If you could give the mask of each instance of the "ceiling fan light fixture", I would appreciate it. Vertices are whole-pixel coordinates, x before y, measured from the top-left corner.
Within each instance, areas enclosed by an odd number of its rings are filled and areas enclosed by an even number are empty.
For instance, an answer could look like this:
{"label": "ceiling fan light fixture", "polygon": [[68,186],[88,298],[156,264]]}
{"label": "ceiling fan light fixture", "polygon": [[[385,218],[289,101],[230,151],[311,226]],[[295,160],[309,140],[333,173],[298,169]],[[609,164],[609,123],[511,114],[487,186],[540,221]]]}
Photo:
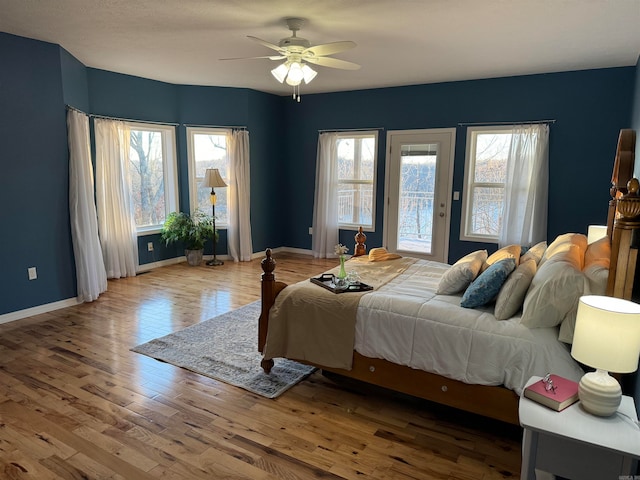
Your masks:
{"label": "ceiling fan light fixture", "polygon": [[304,73],[302,67],[298,62],[295,61],[290,64],[289,68],[289,72],[287,78],[287,83],[291,85],[298,85],[302,81],[304,77]]}
{"label": "ceiling fan light fixture", "polygon": [[305,83],[308,84],[316,77],[317,74],[318,73],[306,64],[305,63],[302,67],[303,78]]}
{"label": "ceiling fan light fixture", "polygon": [[272,75],[281,83],[283,83],[289,71],[289,68],[286,63],[282,63],[277,67],[272,70],[271,71]]}

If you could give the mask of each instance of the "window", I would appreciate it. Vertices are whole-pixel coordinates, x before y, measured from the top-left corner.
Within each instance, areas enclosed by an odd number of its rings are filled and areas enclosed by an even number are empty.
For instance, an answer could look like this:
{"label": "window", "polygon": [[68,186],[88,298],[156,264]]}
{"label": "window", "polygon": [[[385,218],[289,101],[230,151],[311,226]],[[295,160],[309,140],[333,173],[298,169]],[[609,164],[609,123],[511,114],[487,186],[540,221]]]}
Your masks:
{"label": "window", "polygon": [[338,134],[336,141],[338,181],[338,223],[340,227],[355,228],[361,226],[369,230],[373,229],[373,222],[375,214],[374,204],[375,192],[374,184],[377,154],[377,132],[363,132],[356,134]]}
{"label": "window", "polygon": [[503,128],[495,127],[483,127],[469,128],[467,132],[467,146],[465,170],[466,175],[465,190],[465,207],[463,211],[463,240],[497,241],[502,225],[507,167],[512,134],[512,126]]}
{"label": "window", "polygon": [[126,123],[130,130],[129,169],[130,188],[134,211],[134,216],[139,235],[159,231],[168,213],[177,210],[177,182],[174,127],[157,125],[134,123]]}
{"label": "window", "polygon": [[[223,129],[192,127],[187,127],[191,210],[199,209],[208,214],[212,214],[212,208],[210,198],[211,189],[200,185],[208,168],[218,168],[225,183],[229,184],[229,161],[227,143],[228,131]],[[216,228],[228,226],[228,187],[215,189],[216,197],[215,211],[216,215]]]}
{"label": "window", "polygon": [[504,244],[530,242],[546,236],[548,157],[548,147],[549,125],[541,123],[469,128],[467,134],[464,199],[461,240],[498,242]]}

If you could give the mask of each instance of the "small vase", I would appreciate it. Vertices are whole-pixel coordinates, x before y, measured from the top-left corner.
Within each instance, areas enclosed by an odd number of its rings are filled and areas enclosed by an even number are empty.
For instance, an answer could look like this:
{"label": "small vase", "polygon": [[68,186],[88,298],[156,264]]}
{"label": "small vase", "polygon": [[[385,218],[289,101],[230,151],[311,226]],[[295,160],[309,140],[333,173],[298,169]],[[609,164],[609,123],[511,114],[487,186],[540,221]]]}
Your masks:
{"label": "small vase", "polygon": [[346,279],[347,275],[345,268],[345,257],[344,255],[340,255],[340,270],[337,276],[340,279]]}

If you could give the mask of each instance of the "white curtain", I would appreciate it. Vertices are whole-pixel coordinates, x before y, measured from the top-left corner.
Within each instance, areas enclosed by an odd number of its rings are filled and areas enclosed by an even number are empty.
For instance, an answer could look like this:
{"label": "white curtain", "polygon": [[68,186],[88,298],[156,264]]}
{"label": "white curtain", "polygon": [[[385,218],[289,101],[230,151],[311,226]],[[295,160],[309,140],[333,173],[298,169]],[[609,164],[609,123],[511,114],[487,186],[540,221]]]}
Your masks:
{"label": "white curtain", "polygon": [[520,125],[514,126],[507,165],[507,171],[505,191],[505,207],[501,232],[499,242],[500,247],[512,244],[531,245],[546,239],[547,229],[548,195],[548,152],[549,124],[537,124],[535,125]]}
{"label": "white curtain", "polygon": [[89,120],[87,115],[73,110],[68,110],[67,114],[68,136],[68,142],[70,155],[69,172],[69,203],[72,239],[77,279],[77,298],[81,303],[96,300],[102,292],[107,291],[107,278],[98,233],[98,228],[94,195],[94,177],[90,151]]}
{"label": "white curtain", "polygon": [[253,253],[250,214],[250,165],[249,132],[245,130],[232,131],[228,136],[230,177],[229,182],[229,195],[228,216],[229,220],[228,233],[228,244],[229,254],[235,262],[242,261],[250,261]]}
{"label": "white curtain", "polygon": [[335,257],[335,245],[339,242],[338,221],[338,200],[337,195],[338,191],[337,164],[337,133],[320,133],[318,140],[315,193],[312,227],[312,253],[315,258],[326,258]]}
{"label": "white curtain", "polygon": [[99,230],[105,266],[108,278],[135,276],[138,260],[137,234],[130,192],[128,166],[129,162],[130,130],[123,121],[95,119],[96,152],[96,193]]}

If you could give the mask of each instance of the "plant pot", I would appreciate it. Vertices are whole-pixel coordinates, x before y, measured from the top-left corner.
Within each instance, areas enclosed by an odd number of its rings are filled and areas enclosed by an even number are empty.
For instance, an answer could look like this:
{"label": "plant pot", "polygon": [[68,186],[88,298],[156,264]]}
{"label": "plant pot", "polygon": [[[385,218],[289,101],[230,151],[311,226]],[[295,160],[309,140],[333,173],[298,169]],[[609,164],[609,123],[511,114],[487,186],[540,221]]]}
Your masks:
{"label": "plant pot", "polygon": [[185,251],[185,255],[187,259],[187,263],[191,266],[196,266],[200,265],[203,259],[203,249],[195,250],[190,250],[186,249]]}

